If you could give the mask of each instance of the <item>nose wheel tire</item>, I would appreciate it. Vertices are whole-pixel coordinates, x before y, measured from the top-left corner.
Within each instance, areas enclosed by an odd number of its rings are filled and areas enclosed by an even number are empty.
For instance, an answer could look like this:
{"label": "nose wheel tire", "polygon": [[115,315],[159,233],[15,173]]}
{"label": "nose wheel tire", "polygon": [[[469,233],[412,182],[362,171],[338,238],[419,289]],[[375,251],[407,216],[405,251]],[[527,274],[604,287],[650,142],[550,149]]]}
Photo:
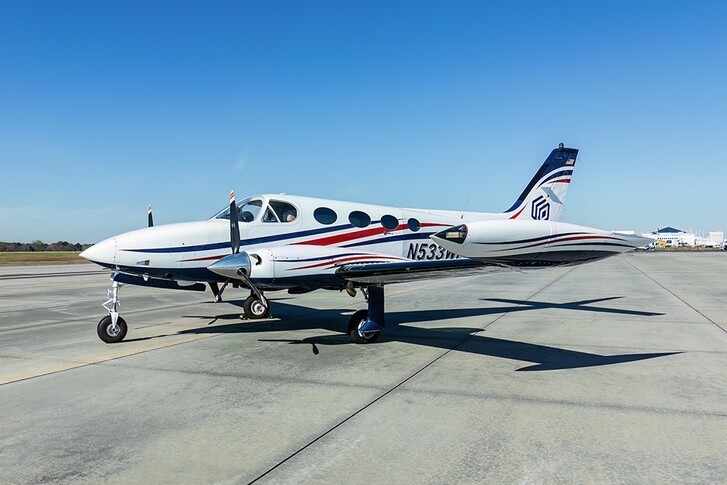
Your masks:
{"label": "nose wheel tire", "polygon": [[251,319],[262,319],[268,317],[269,313],[269,307],[266,300],[264,303],[260,301],[256,295],[251,295],[245,300],[244,305],[244,311],[246,316]]}
{"label": "nose wheel tire", "polygon": [[359,310],[353,314],[348,323],[348,333],[353,343],[362,344],[373,343],[377,341],[380,335],[381,331],[371,332],[359,332],[359,329],[365,324],[368,317],[368,310]]}
{"label": "nose wheel tire", "polygon": [[97,334],[101,340],[107,343],[117,343],[122,341],[125,337],[127,333],[127,325],[124,319],[120,315],[117,320],[117,326],[114,328],[110,314],[101,319],[97,327]]}

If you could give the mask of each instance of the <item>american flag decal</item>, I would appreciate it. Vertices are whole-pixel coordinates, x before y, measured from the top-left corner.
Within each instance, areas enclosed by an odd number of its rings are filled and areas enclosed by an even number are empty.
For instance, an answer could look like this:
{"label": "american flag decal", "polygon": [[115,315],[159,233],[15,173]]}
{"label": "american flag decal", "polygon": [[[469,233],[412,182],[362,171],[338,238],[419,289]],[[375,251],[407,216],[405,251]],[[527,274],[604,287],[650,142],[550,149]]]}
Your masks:
{"label": "american flag decal", "polygon": [[575,165],[575,159],[573,158],[566,160],[566,164],[567,166],[571,166]]}

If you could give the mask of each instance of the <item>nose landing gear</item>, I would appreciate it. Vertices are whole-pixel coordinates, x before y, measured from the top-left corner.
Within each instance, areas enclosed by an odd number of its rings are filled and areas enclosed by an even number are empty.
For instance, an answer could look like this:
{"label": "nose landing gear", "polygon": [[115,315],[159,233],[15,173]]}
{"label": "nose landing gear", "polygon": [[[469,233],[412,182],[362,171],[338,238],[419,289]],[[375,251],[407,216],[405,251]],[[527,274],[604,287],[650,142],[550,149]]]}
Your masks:
{"label": "nose landing gear", "polygon": [[122,317],[118,316],[115,326],[110,315],[107,315],[100,320],[97,329],[97,334],[101,340],[107,343],[116,343],[122,341],[125,337],[127,333],[127,325],[125,321]]}
{"label": "nose landing gear", "polygon": [[107,343],[117,343],[122,341],[126,336],[128,328],[124,319],[119,315],[118,308],[120,306],[119,295],[119,289],[121,286],[117,281],[113,281],[112,289],[108,290],[108,300],[101,305],[110,313],[101,319],[97,327],[97,333],[100,339]]}

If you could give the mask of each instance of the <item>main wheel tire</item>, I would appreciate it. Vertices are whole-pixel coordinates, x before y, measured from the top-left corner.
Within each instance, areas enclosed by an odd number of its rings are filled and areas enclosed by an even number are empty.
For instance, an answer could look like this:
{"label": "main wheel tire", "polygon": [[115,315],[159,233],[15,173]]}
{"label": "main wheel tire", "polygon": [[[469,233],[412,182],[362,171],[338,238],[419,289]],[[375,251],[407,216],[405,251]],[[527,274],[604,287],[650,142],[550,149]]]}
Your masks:
{"label": "main wheel tire", "polygon": [[368,310],[359,310],[353,314],[348,323],[348,333],[353,343],[364,344],[373,343],[377,341],[381,332],[367,332],[363,335],[359,333],[359,329],[366,321],[368,317]]}
{"label": "main wheel tire", "polygon": [[124,319],[120,315],[117,319],[117,331],[113,331],[111,315],[107,315],[101,319],[97,327],[97,334],[101,340],[107,343],[117,343],[122,341],[125,337],[127,333],[127,325]]}
{"label": "main wheel tire", "polygon": [[256,295],[251,295],[245,300],[244,305],[244,311],[246,316],[251,319],[262,319],[268,317],[269,313],[269,306],[265,303],[265,304],[258,299]]}

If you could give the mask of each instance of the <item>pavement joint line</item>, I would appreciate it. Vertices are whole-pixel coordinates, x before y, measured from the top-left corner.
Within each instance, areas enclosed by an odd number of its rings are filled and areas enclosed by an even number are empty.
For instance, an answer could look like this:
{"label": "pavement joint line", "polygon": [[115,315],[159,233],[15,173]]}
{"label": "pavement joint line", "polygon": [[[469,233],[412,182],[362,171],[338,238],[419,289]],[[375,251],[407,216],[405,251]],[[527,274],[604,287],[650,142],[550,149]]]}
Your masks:
{"label": "pavement joint line", "polygon": [[3,275],[0,275],[0,280],[26,279],[35,278],[52,278],[72,276],[79,276],[100,275],[108,273],[102,270],[90,270],[88,271],[71,272],[51,273],[27,273]]}
{"label": "pavement joint line", "polygon": [[[76,321],[81,322],[86,320],[83,317],[72,317],[60,320],[22,326],[6,327],[0,327],[0,333],[48,326],[52,326],[71,323]],[[122,313],[125,315],[133,315],[147,312],[164,310],[183,307],[191,306],[201,303],[199,302],[192,302],[190,303],[184,303],[173,305],[172,304],[158,307],[125,311]]]}
{"label": "pavement joint line", "polygon": [[[560,280],[574,271],[577,267],[573,267],[565,273],[564,273],[553,280],[531,295],[527,297],[524,301],[528,301],[530,300]],[[519,303],[513,308],[503,313],[486,325],[480,330],[475,333],[480,333],[483,332],[492,325],[498,321],[511,313],[516,309],[526,305]],[[462,341],[462,344],[473,337],[474,333],[469,335],[466,339]]]}
{"label": "pavement joint line", "polygon": [[[448,349],[425,365],[392,387],[327,430],[255,478],[248,482],[249,485],[257,482],[272,472],[276,469],[296,456],[346,423],[401,387],[434,364],[452,352],[456,350],[474,337],[475,333],[480,333],[497,321],[511,313],[506,312],[487,324],[480,331],[469,334],[452,348]],[[567,275],[573,272],[577,267],[573,267],[567,272],[562,274],[548,283],[537,291],[528,297],[525,301],[529,300],[537,295]],[[516,308],[523,305],[517,305]]]}
{"label": "pavement joint line", "polygon": [[0,387],[21,382],[27,381],[41,377],[57,374],[64,372],[101,364],[114,360],[118,360],[158,350],[177,346],[196,341],[208,339],[220,335],[218,334],[212,334],[210,335],[202,336],[181,342],[178,342],[150,349],[146,349],[120,356],[106,358],[93,362],[84,363],[80,365],[34,375],[4,382],[0,382]]}
{"label": "pavement joint line", "polygon": [[676,298],[705,319],[724,332],[727,333],[727,329],[726,329],[708,317],[685,300],[677,295],[655,279],[640,269],[632,263],[625,259],[621,258],[636,270],[660,287]]}

